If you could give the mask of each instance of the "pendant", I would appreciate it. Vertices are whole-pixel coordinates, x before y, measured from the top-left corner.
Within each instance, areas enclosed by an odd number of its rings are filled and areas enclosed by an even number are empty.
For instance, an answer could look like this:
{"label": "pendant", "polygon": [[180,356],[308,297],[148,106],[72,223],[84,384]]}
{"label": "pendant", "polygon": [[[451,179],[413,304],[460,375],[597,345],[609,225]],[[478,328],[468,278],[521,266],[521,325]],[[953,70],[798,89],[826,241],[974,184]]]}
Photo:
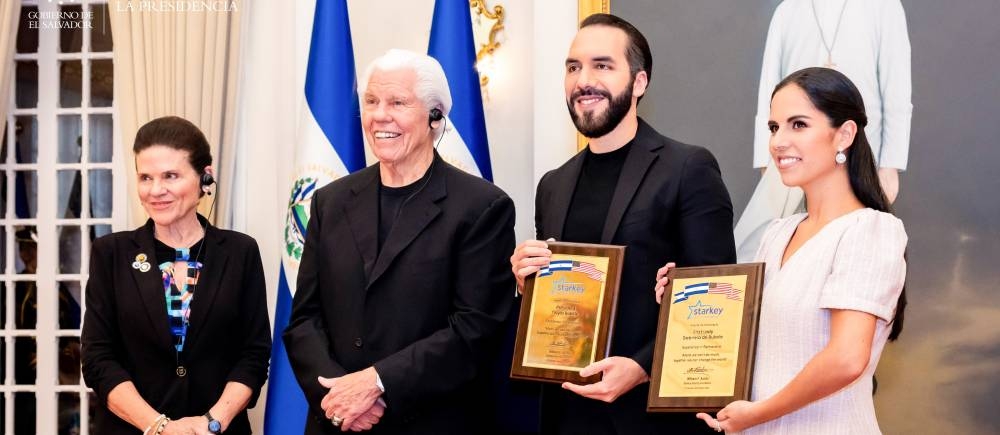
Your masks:
{"label": "pendant", "polygon": [[828,56],[826,64],[823,66],[827,67],[825,68],[836,69],[837,65],[832,61],[832,56]]}
{"label": "pendant", "polygon": [[176,373],[178,377],[185,377],[187,373],[187,369],[183,366],[179,365],[176,369]]}

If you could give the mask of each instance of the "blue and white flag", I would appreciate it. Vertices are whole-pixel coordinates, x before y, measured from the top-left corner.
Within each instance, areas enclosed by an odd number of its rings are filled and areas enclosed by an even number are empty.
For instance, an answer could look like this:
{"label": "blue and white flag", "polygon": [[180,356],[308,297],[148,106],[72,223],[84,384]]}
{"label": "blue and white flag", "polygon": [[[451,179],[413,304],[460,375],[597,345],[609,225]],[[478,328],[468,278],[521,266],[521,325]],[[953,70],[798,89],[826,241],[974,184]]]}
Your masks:
{"label": "blue and white flag", "polygon": [[542,277],[551,275],[557,271],[566,271],[581,272],[585,274],[590,278],[599,281],[604,281],[605,277],[605,273],[597,268],[594,264],[588,262],[568,260],[552,260],[549,265],[540,269],[537,276]]}
{"label": "blue and white flag", "polygon": [[548,266],[544,267],[538,272],[538,276],[541,277],[550,275],[556,271],[571,271],[573,268],[573,260],[555,260],[550,262]]}
{"label": "blue and white flag", "polygon": [[677,303],[685,301],[692,296],[700,294],[718,294],[724,296],[728,299],[739,301],[743,290],[736,288],[731,284],[727,283],[707,282],[686,285],[682,291],[674,293],[675,298],[673,303]]}
{"label": "blue and white flag", "polygon": [[316,3],[306,76],[304,105],[296,139],[295,181],[292,186],[283,236],[284,246],[279,280],[271,364],[264,431],[268,435],[303,433],[307,416],[308,405],[291,369],[281,335],[289,320],[293,295],[308,222],[312,195],[319,187],[365,166],[352,45],[346,0],[321,0]]}
{"label": "blue and white flag", "polygon": [[468,0],[435,0],[428,54],[438,60],[445,72],[454,105],[446,119],[445,131],[437,150],[445,160],[471,174],[493,181],[484,115],[479,75],[475,67],[476,55],[469,4]]}

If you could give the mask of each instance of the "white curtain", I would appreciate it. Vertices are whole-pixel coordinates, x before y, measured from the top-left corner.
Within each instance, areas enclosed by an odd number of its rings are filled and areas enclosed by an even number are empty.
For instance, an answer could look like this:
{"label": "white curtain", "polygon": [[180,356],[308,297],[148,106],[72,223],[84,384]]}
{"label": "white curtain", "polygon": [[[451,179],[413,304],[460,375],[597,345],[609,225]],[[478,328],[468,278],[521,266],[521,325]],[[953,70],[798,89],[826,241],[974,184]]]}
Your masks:
{"label": "white curtain", "polygon": [[[0,34],[0,70],[0,131],[4,130],[1,126],[6,123],[6,119],[9,99],[14,70],[13,59],[21,5],[21,1],[0,1],[0,29],[4,29]],[[1,141],[7,138],[0,138]]]}
{"label": "white curtain", "polygon": [[[137,198],[132,149],[135,133],[141,125],[157,117],[175,115],[190,120],[204,132],[211,146],[218,182],[215,210],[213,221],[222,226],[229,226],[231,211],[231,196],[235,157],[233,152],[236,96],[237,92],[243,1],[211,3],[227,9],[177,12],[171,11],[142,11],[109,7],[114,46],[115,96],[128,180],[128,220],[130,227],[141,225],[147,217]],[[203,200],[198,211],[208,216],[211,200]]]}

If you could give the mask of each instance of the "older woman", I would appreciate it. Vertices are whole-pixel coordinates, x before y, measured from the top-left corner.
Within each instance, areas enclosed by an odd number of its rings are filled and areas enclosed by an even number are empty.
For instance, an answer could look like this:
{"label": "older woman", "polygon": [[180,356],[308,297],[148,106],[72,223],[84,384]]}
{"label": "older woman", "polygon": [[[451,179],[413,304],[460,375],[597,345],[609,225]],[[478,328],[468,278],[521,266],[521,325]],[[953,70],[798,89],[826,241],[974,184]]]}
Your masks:
{"label": "older woman", "polygon": [[141,126],[133,143],[139,198],[150,219],[139,229],[111,234],[93,242],[86,294],[86,312],[82,335],[83,374],[87,384],[95,390],[100,401],[96,417],[96,433],[105,434],[247,434],[251,432],[245,408],[254,404],[267,373],[270,341],[263,270],[257,243],[247,235],[215,228],[195,210],[213,182],[210,149],[205,137],[192,123],[177,117],[161,117]]}
{"label": "older woman", "polygon": [[305,433],[317,434],[370,429],[376,433],[475,434],[491,426],[482,414],[488,409],[483,384],[490,374],[483,369],[498,349],[497,331],[512,305],[514,283],[504,264],[514,245],[514,205],[502,190],[443,161],[434,151],[434,140],[441,136],[452,101],[443,70],[433,58],[408,51],[391,50],[374,61],[360,80],[361,120],[367,143],[379,163],[330,183],[314,194],[290,321],[283,335],[289,359],[311,408]]}
{"label": "older woman", "polygon": [[[713,416],[698,414],[711,427],[721,432],[755,434],[880,434],[872,399],[872,377],[886,341],[899,335],[903,322],[906,236],[902,222],[891,214],[889,202],[879,183],[872,152],[863,131],[867,121],[860,93],[843,74],[827,68],[809,68],[793,73],[778,84],[772,95],[769,128],[771,132],[770,152],[784,184],[803,188],[808,212],[773,221],[765,233],[755,258],[766,266],[751,401],[735,401]],[[660,269],[656,291],[660,300],[667,279],[662,277],[669,267]]]}

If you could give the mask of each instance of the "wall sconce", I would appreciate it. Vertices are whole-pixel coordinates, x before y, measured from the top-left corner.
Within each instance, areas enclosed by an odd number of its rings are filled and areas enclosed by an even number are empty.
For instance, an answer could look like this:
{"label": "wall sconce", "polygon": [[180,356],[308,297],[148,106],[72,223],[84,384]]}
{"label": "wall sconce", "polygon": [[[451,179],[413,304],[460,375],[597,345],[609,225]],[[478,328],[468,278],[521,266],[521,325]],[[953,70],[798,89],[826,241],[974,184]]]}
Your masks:
{"label": "wall sconce", "polygon": [[479,73],[481,87],[486,88],[494,68],[493,53],[501,44],[497,39],[497,33],[504,29],[503,23],[504,19],[504,8],[499,5],[494,6],[491,13],[484,0],[470,0],[470,8],[472,12],[472,23],[474,38],[478,47],[476,67]]}

